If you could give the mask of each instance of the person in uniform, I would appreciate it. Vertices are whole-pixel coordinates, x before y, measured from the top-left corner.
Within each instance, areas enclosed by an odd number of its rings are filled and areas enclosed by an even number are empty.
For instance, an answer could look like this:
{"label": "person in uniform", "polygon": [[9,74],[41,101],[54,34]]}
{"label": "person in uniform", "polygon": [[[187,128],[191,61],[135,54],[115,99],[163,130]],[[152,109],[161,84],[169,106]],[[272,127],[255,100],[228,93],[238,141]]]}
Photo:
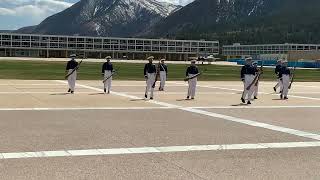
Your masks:
{"label": "person in uniform", "polygon": [[114,71],[112,63],[110,62],[111,58],[112,57],[108,56],[106,58],[107,62],[104,63],[102,67],[102,75],[104,78],[104,80],[107,79],[104,83],[104,93],[106,93],[110,94],[111,87],[112,81],[112,74]]}
{"label": "person in uniform", "polygon": [[[253,91],[254,99],[258,99],[257,96],[258,98],[259,83],[259,79],[255,85],[254,83]],[[261,73],[258,67],[258,63],[255,61],[254,63],[253,61],[253,66],[255,70],[256,75],[257,77],[259,73]]]}
{"label": "person in uniform", "polygon": [[[186,97],[187,101],[191,96],[192,101],[194,99],[196,91],[197,81],[197,77],[191,79],[189,79],[188,82],[189,85],[188,90],[187,99]],[[197,65],[196,67],[196,60],[192,60],[191,63],[191,65],[187,68],[186,73],[186,77],[189,78],[194,76],[200,73],[199,72]]]}
{"label": "person in uniform", "polygon": [[71,60],[68,61],[66,68],[66,74],[68,81],[69,88],[68,91],[69,92],[72,94],[73,94],[75,90],[75,86],[77,77],[77,69],[79,64],[78,63],[75,59],[76,58],[76,54],[71,54],[70,56]]}
{"label": "person in uniform", "polygon": [[282,67],[282,62],[283,60],[281,59],[277,61],[277,64],[275,69],[275,73],[277,76],[277,83],[275,87],[273,88],[275,93],[276,91],[277,93],[277,88],[280,88],[280,94],[283,88],[282,85],[282,81],[280,79],[279,74]]}
{"label": "person in uniform", "polygon": [[165,63],[165,59],[161,59],[161,63],[159,64],[159,68],[158,68],[160,71],[160,84],[159,91],[164,91],[165,83],[167,78],[168,72],[167,65]]}
{"label": "person in uniform", "polygon": [[152,56],[151,56],[147,58],[149,62],[150,63],[145,64],[144,70],[144,74],[146,81],[146,87],[145,94],[145,98],[148,98],[148,94],[150,90],[150,97],[151,101],[153,99],[154,87],[156,79],[156,72],[157,74],[156,66],[157,65],[153,64],[154,57]]}
{"label": "person in uniform", "polygon": [[283,88],[280,96],[280,99],[284,99],[286,100],[288,99],[288,95],[289,87],[291,79],[291,72],[289,68],[288,67],[288,61],[283,61],[282,66],[281,70],[280,68],[279,76],[282,83]]}
{"label": "person in uniform", "polygon": [[241,78],[244,84],[244,90],[241,99],[241,100],[244,104],[246,99],[248,99],[247,104],[251,104],[253,92],[254,86],[253,84],[249,89],[249,87],[253,82],[255,78],[256,72],[253,66],[252,65],[252,58],[250,57],[248,58],[246,58],[246,64],[242,67],[241,72]]}

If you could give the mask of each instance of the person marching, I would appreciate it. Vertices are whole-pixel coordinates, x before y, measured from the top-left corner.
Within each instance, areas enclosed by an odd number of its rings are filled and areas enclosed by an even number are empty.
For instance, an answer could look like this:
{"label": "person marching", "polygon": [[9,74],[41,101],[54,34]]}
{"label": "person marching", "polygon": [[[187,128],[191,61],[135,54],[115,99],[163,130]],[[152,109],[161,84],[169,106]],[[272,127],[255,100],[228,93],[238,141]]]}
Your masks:
{"label": "person marching", "polygon": [[147,58],[149,62],[150,63],[145,64],[144,70],[144,74],[146,81],[146,87],[145,94],[145,98],[148,98],[148,94],[150,90],[150,98],[152,101],[153,97],[154,90],[154,86],[156,79],[156,72],[157,74],[156,66],[157,65],[153,64],[154,57],[152,56],[151,56]]}
{"label": "person marching", "polygon": [[167,78],[168,72],[167,65],[163,62],[165,62],[165,59],[161,59],[161,63],[159,64],[160,68],[159,66],[160,74],[160,84],[159,91],[164,91],[165,83]]}
{"label": "person marching", "polygon": [[280,68],[279,76],[282,83],[282,87],[283,87],[280,97],[280,99],[288,100],[286,99],[288,99],[288,94],[291,78],[291,72],[289,68],[288,67],[288,61],[283,61],[282,66],[281,70]]}
{"label": "person marching", "polygon": [[111,58],[112,57],[108,56],[106,58],[107,62],[104,63],[102,67],[102,75],[104,78],[104,93],[110,94],[111,87],[112,81],[112,74],[114,70],[113,67],[112,63],[110,62]]}
{"label": "person marching", "polygon": [[245,103],[245,99],[248,99],[247,104],[251,104],[253,92],[254,85],[252,85],[253,82],[255,78],[256,74],[256,72],[253,66],[252,65],[252,58],[250,57],[246,59],[246,64],[242,67],[241,72],[241,78],[244,84],[244,90],[241,99],[242,103]]}
{"label": "person marching", "polygon": [[[256,82],[253,86],[253,91],[254,99],[258,99],[257,96],[258,96],[259,84],[259,80],[258,78],[257,83]],[[258,67],[258,63],[255,61],[254,63],[253,61],[253,66],[255,70],[256,75],[257,77],[258,73],[260,73],[260,71]]]}
{"label": "person marching", "polygon": [[[188,80],[188,85],[189,83],[187,98],[186,97],[187,101],[191,96],[192,101],[194,99],[196,91],[197,81],[197,77],[193,78],[192,78]],[[194,76],[200,73],[199,72],[197,65],[196,67],[196,60],[192,60],[191,63],[191,65],[187,68],[186,73],[186,77],[189,78]]]}
{"label": "person marching", "polygon": [[75,86],[77,77],[77,70],[79,63],[74,59],[76,58],[76,54],[71,54],[70,56],[71,60],[68,61],[66,68],[66,77],[68,81],[68,85],[69,87],[68,92],[71,92],[69,93],[73,94],[75,90]]}
{"label": "person marching", "polygon": [[280,88],[280,94],[282,89],[283,89],[282,85],[282,81],[280,79],[279,74],[282,67],[282,59],[281,59],[277,61],[277,64],[275,69],[275,73],[277,76],[277,82],[278,82],[274,88],[273,88],[275,93],[276,91],[277,93],[277,88]]}

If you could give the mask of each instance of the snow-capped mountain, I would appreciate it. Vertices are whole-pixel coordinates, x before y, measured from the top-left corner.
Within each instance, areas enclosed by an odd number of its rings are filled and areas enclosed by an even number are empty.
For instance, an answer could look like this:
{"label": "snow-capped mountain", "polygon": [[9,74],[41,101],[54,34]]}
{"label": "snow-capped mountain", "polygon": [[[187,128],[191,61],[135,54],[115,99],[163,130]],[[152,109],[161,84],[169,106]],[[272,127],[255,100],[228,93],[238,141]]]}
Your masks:
{"label": "snow-capped mountain", "polygon": [[69,8],[44,20],[44,21],[35,27],[21,29],[20,32],[51,34],[62,34],[71,35],[75,34],[84,35],[122,36],[133,36],[142,32],[150,27],[162,19],[181,8],[181,6],[179,6],[164,2],[159,2],[155,0],[82,0]]}

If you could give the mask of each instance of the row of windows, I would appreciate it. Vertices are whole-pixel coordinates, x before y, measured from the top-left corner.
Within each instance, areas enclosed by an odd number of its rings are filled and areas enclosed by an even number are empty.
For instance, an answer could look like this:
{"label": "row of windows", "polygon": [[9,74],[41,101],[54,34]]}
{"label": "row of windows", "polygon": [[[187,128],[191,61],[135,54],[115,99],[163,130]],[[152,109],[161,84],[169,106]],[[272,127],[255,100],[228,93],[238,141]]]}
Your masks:
{"label": "row of windows", "polygon": [[218,47],[220,43],[214,42],[195,42],[189,41],[191,42],[179,41],[174,41],[152,40],[134,40],[130,39],[126,40],[118,39],[97,38],[65,37],[57,37],[35,36],[29,36],[9,35],[1,35],[0,37],[0,41],[26,42],[48,42],[53,43],[51,42],[68,43],[78,43],[111,44],[120,44],[141,45],[154,45],[175,46],[187,46],[187,47],[191,46],[212,47]]}
{"label": "row of windows", "polygon": [[293,50],[320,50],[320,46],[306,46],[300,45],[300,46],[295,45],[293,46],[237,46],[227,47],[223,47],[223,50],[248,50],[246,51],[255,50],[288,50],[286,51]]}

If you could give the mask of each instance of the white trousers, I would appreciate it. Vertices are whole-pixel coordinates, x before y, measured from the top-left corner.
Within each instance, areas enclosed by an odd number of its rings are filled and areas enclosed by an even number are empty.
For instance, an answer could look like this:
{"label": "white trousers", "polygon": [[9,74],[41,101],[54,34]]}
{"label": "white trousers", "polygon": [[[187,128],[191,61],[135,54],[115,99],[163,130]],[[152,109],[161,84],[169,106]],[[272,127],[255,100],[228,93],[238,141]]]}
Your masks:
{"label": "white trousers", "polygon": [[[192,78],[194,79],[190,79],[188,82],[189,85],[188,90],[188,95],[186,96],[193,98],[195,97],[197,82],[197,78]],[[195,75],[196,74],[189,74],[188,77],[191,77]]]}
{"label": "white trousers", "polygon": [[109,79],[104,82],[104,88],[108,90],[108,93],[111,89],[112,79],[113,78],[109,76],[113,75],[112,74],[112,71],[108,70],[105,70],[104,75],[104,79],[108,78],[109,77],[110,77]]}
{"label": "white trousers", "polygon": [[253,84],[249,90],[247,90],[247,89],[252,83],[255,78],[255,75],[245,75],[244,86],[244,91],[242,97],[244,99],[251,101],[253,98],[252,97],[254,90],[254,86]]}
{"label": "white trousers", "polygon": [[280,87],[280,92],[283,88],[282,85],[283,87],[282,82],[279,77],[277,80],[278,82],[275,87],[276,89]]}
{"label": "white trousers", "polygon": [[[75,87],[77,76],[77,71],[74,71],[68,78],[68,83],[69,87],[71,90],[72,91],[76,90],[75,89]],[[70,74],[73,70],[74,69],[69,69],[68,73]]]}
{"label": "white trousers", "polygon": [[166,82],[167,76],[165,71],[160,71],[160,89],[164,89],[165,84]]}
{"label": "white trousers", "polygon": [[283,75],[282,78],[282,83],[283,87],[282,92],[283,97],[287,97],[289,89],[288,90],[290,83],[290,75]]}
{"label": "white trousers", "polygon": [[156,74],[154,73],[147,73],[146,88],[145,94],[148,95],[148,94],[150,90],[150,98],[153,98],[154,88],[152,87],[155,82],[156,76]]}

